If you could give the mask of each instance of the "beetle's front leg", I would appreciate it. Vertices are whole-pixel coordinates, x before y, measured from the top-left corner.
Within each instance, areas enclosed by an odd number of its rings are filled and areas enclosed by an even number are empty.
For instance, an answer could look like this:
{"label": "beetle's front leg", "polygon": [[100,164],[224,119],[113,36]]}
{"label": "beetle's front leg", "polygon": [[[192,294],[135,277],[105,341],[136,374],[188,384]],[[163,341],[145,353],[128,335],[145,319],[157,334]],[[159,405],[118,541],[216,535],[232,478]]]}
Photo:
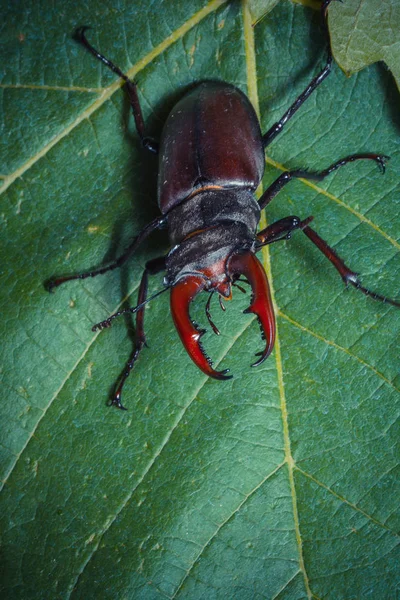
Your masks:
{"label": "beetle's front leg", "polygon": [[[136,312],[135,331],[135,342],[134,349],[119,380],[119,382],[111,400],[110,404],[115,406],[123,410],[126,410],[121,401],[123,387],[138,358],[141,351],[146,343],[146,338],[144,328],[144,319],[145,305]],[[159,257],[146,263],[139,288],[138,297],[138,306],[146,301],[148,289],[148,276],[155,274],[165,269],[165,257]]]}
{"label": "beetle's front leg", "polygon": [[84,33],[91,27],[86,26],[82,26],[75,31],[74,38],[83,45],[99,60],[125,81],[131,106],[137,132],[144,148],[145,148],[153,153],[158,153],[159,143],[146,135],[143,117],[137,90],[137,86],[135,82],[129,79],[127,75],[122,72],[121,69],[95,49],[88,41]]}
{"label": "beetle's front leg", "polygon": [[328,259],[340,274],[346,286],[350,284],[367,296],[370,296],[372,299],[395,306],[400,308],[400,302],[378,294],[361,285],[361,283],[357,273],[351,270],[337,254],[334,249],[330,247],[324,239],[319,236],[316,231],[309,227],[306,222],[305,226],[299,227],[310,240]]}
{"label": "beetle's front leg", "polygon": [[278,241],[290,239],[292,232],[298,229],[302,231],[312,242],[327,258],[338,271],[346,285],[350,284],[363,293],[375,300],[395,306],[400,308],[400,302],[378,294],[361,285],[358,275],[347,266],[342,258],[338,256],[334,249],[330,247],[326,241],[322,239],[316,231],[309,227],[309,224],[313,219],[312,215],[303,220],[296,216],[291,216],[282,219],[268,226],[257,234],[257,242],[256,251],[258,251],[264,246],[272,243]]}
{"label": "beetle's front leg", "polygon": [[264,246],[279,241],[290,239],[293,231],[304,228],[307,225],[313,220],[312,216],[302,221],[296,216],[290,216],[279,220],[268,226],[257,234],[256,253]]}

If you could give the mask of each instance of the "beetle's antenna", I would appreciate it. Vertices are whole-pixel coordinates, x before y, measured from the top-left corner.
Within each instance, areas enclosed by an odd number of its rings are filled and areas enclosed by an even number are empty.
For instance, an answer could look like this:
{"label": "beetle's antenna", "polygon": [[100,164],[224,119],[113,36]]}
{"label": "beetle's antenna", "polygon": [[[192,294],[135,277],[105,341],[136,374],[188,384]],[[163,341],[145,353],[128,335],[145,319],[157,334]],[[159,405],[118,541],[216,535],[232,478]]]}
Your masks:
{"label": "beetle's antenna", "polygon": [[226,311],[226,308],[224,304],[223,303],[223,298],[220,294],[219,297],[218,297],[221,310],[224,312]]}
{"label": "beetle's antenna", "polygon": [[232,285],[239,289],[242,293],[246,293],[246,291],[243,287],[239,285],[238,285],[235,281]]}
{"label": "beetle's antenna", "polygon": [[92,332],[100,331],[111,326],[113,320],[118,317],[124,314],[129,313],[133,314],[137,312],[153,299],[160,295],[172,287],[168,286],[158,291],[149,297],[144,301],[138,305],[134,307],[129,307],[125,309],[119,311],[113,314],[105,320],[96,324],[92,328]]}
{"label": "beetle's antenna", "polygon": [[209,296],[209,297],[206,304],[205,310],[208,321],[213,331],[216,335],[220,335],[220,331],[219,330],[212,320],[211,314],[210,311],[210,305],[212,297],[214,292],[212,292]]}

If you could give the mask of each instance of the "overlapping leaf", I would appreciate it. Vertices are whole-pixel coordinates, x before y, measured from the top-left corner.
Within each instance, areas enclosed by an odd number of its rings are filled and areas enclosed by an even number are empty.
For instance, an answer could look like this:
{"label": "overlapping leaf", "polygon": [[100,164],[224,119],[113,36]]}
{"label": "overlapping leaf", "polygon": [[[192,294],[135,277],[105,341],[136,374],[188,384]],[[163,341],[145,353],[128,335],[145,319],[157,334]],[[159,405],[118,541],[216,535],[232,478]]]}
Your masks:
{"label": "overlapping leaf", "polygon": [[400,88],[400,4],[395,0],[361,0],[347,3],[335,11],[335,26],[332,30],[332,39],[335,49],[335,55],[342,68],[349,74],[357,72],[365,67],[378,61],[383,61],[394,75],[398,88]]}

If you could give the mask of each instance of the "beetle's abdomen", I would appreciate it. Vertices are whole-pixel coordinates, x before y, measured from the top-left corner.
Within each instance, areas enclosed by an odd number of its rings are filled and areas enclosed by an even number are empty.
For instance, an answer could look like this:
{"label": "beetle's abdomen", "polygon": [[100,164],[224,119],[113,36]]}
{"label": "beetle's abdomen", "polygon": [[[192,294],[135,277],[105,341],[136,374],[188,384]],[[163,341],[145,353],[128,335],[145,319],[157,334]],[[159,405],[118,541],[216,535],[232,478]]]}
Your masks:
{"label": "beetle's abdomen", "polygon": [[232,85],[223,82],[211,81],[202,83],[183,97],[175,106],[169,115],[163,130],[160,148],[160,159],[158,183],[158,201],[161,211],[164,215],[198,189],[209,186],[256,189],[262,177],[264,169],[264,156],[260,128],[254,109],[245,95]]}

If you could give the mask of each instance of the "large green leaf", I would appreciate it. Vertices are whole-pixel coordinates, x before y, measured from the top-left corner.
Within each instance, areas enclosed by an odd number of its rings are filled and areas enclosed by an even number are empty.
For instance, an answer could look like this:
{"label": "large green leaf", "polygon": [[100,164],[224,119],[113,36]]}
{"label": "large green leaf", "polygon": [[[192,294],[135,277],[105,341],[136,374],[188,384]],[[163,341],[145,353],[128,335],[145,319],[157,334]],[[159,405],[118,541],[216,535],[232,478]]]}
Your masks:
{"label": "large green leaf", "polygon": [[[105,2],[65,3],[61,7],[44,1],[9,7],[3,29],[5,68],[0,90],[7,121],[1,140],[3,155],[1,322],[2,334],[2,536],[4,569],[0,584],[5,598],[272,598],[393,599],[399,591],[399,365],[397,348],[400,314],[394,307],[372,301],[353,289],[346,291],[334,269],[300,232],[263,255],[273,288],[278,314],[278,338],[274,354],[257,370],[248,366],[261,344],[257,323],[242,312],[250,299],[238,292],[224,315],[215,305],[214,319],[222,331],[221,338],[207,334],[205,343],[210,353],[236,376],[226,383],[206,379],[189,361],[174,330],[165,294],[152,303],[146,313],[148,343],[125,388],[126,413],[106,407],[107,398],[132,348],[132,326],[123,320],[98,335],[91,332],[91,325],[109,315],[136,289],[145,260],[167,251],[167,240],[156,235],[120,273],[66,285],[49,296],[42,285],[52,274],[78,271],[114,257],[143,225],[156,216],[156,160],[142,154],[123,93],[114,77],[69,37],[75,26],[90,23],[95,44],[137,79],[149,133],[158,135],[169,107],[191,82],[209,77],[227,80],[244,89],[259,106],[263,131],[276,121],[317,71],[325,49],[316,10],[283,1],[252,30],[246,6],[205,1],[112,3]],[[390,296],[397,295],[400,270],[398,205],[400,168],[398,94],[390,74],[377,64],[347,79],[338,67],[269,147],[264,188],[285,168],[302,166],[317,170],[350,153],[374,151],[392,155],[384,178],[370,161],[349,165],[316,187],[297,180],[284,189],[267,210],[269,221],[291,214],[315,217],[314,226],[362,277],[365,284]],[[205,298],[197,303],[192,315],[203,324]],[[150,289],[160,289],[161,278],[155,278]]]}

